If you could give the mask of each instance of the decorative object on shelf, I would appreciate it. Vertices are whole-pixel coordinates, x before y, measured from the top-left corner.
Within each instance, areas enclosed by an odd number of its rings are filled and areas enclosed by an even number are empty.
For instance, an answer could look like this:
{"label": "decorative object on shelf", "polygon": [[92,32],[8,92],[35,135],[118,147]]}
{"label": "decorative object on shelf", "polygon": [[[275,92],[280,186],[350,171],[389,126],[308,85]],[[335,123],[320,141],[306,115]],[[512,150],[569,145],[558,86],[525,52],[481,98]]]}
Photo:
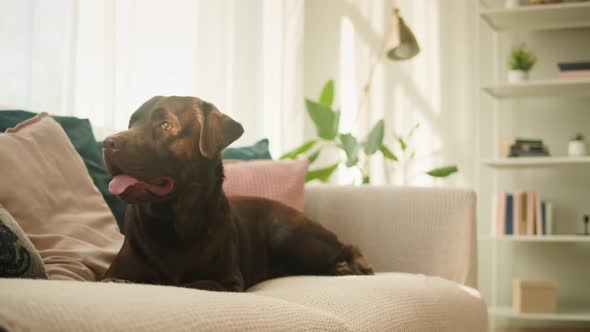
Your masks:
{"label": "decorative object on shelf", "polygon": [[590,236],[589,224],[590,222],[590,215],[584,215],[583,217],[584,229],[583,233],[577,235]]}
{"label": "decorative object on shelf", "polygon": [[504,7],[507,8],[516,8],[521,6],[521,1],[519,0],[505,0]]}
{"label": "decorative object on shelf", "polygon": [[508,59],[508,64],[509,68],[508,75],[508,81],[512,83],[522,82],[529,79],[529,72],[536,63],[537,59],[534,53],[526,48],[525,43],[513,48]]}
{"label": "decorative object on shelf", "polygon": [[564,62],[558,63],[559,72],[558,77],[561,78],[590,78],[590,61],[580,61],[576,62]]}
{"label": "decorative object on shelf", "polygon": [[532,139],[511,137],[501,140],[500,145],[500,157],[504,158],[521,157],[541,157],[550,155],[549,150],[544,144],[541,139]]}
{"label": "decorative object on shelf", "polygon": [[527,6],[536,5],[547,5],[552,4],[569,3],[586,2],[590,0],[522,0],[524,1],[520,4]]}
{"label": "decorative object on shelf", "polygon": [[586,144],[584,139],[584,135],[580,133],[578,133],[575,137],[570,140],[568,144],[568,155],[574,157],[578,157],[585,156],[586,154]]}
{"label": "decorative object on shelf", "polygon": [[[317,137],[282,155],[279,159],[297,159],[304,158],[308,159],[311,165],[319,156],[324,149],[333,148],[340,149],[339,159],[329,167],[309,170],[306,178],[306,182],[316,179],[326,183],[341,163],[349,168],[356,167],[361,175],[360,181],[363,185],[370,183],[370,178],[361,161],[366,162],[372,156],[379,152],[383,155],[384,159],[393,162],[397,162],[401,159],[383,142],[385,134],[385,126],[383,118],[377,122],[362,141],[350,133],[340,133],[340,110],[333,110],[334,88],[334,83],[331,79],[323,87],[319,100],[315,101],[307,99],[305,100],[307,111],[316,129]],[[458,171],[456,164],[431,170],[425,173],[433,177],[446,177]],[[403,154],[407,149],[406,139],[411,138],[418,126],[415,126],[406,137],[397,136],[397,141]],[[409,157],[413,158],[413,154]]]}
{"label": "decorative object on shelf", "polygon": [[512,305],[514,313],[556,313],[556,291],[557,285],[555,281],[551,280],[535,280],[513,279],[513,300]]}

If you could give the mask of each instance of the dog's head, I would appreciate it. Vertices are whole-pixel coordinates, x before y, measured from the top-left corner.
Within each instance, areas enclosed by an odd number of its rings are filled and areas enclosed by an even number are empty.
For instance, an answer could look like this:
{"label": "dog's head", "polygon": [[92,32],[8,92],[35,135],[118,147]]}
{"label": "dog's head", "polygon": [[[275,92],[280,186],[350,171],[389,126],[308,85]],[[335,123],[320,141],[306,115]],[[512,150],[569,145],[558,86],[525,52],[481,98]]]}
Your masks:
{"label": "dog's head", "polygon": [[109,186],[109,190],[129,203],[150,202],[166,200],[187,185],[206,182],[203,177],[210,177],[215,168],[220,165],[220,151],[242,135],[243,129],[240,124],[218,110],[211,104],[194,97],[173,97],[154,97],[142,105],[130,118],[129,129],[105,139],[103,146],[104,159],[109,171],[114,177]]}

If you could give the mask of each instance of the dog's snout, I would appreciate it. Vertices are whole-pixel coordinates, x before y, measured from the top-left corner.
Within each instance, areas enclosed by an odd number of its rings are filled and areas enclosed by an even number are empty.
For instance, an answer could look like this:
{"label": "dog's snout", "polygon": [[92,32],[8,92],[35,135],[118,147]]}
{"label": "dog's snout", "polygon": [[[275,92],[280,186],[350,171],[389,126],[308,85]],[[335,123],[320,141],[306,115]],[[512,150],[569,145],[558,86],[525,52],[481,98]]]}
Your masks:
{"label": "dog's snout", "polygon": [[117,149],[117,145],[116,140],[111,137],[107,137],[103,142],[103,148],[113,150],[113,149]]}

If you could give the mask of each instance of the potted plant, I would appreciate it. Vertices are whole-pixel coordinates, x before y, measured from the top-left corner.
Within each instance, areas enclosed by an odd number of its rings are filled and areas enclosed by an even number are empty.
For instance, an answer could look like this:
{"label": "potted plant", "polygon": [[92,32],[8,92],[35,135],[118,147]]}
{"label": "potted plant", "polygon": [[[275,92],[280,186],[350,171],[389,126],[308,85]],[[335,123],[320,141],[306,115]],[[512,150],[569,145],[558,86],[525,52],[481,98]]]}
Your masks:
{"label": "potted plant", "polygon": [[[334,92],[334,83],[331,79],[323,87],[319,100],[305,99],[307,112],[315,126],[317,137],[306,142],[281,156],[280,159],[308,159],[311,166],[304,181],[318,180],[326,183],[341,164],[348,168],[353,168],[357,170],[360,177],[354,183],[370,184],[371,180],[369,175],[368,162],[370,158],[380,153],[386,161],[394,163],[403,161],[403,154],[401,161],[398,157],[385,143],[384,137],[386,137],[384,119],[377,121],[373,127],[363,138],[355,136],[351,133],[341,133],[340,128],[340,110],[333,108]],[[322,152],[330,149],[337,149],[338,157],[331,166],[316,169],[313,164]],[[458,167],[454,165],[448,165],[423,172],[431,177],[440,178],[445,178],[458,171]],[[419,126],[415,126],[406,137],[397,136],[397,141],[400,146],[400,151],[404,152],[408,151],[406,142]],[[408,159],[412,159],[414,155],[413,150]]]}
{"label": "potted plant", "polygon": [[529,50],[527,50],[525,44],[522,44],[517,47],[513,48],[508,59],[508,64],[509,68],[508,75],[508,81],[513,83],[522,81],[527,80],[529,76],[528,74],[530,70],[534,65],[536,63],[537,59],[533,52]]}
{"label": "potted plant", "polygon": [[584,135],[580,133],[578,133],[575,137],[570,140],[568,144],[568,155],[577,157],[586,155],[586,145],[584,139]]}

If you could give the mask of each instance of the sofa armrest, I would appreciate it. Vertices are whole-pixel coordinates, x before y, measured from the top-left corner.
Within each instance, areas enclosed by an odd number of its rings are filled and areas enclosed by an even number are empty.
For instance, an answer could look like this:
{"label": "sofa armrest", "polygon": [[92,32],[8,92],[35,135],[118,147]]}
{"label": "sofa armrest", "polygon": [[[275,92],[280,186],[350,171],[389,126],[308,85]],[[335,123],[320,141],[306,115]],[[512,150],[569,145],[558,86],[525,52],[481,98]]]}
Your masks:
{"label": "sofa armrest", "polygon": [[475,288],[477,277],[476,222],[475,213],[476,197],[473,191],[458,189],[400,187],[394,186],[353,186],[314,185],[305,187],[305,211],[308,215],[336,233],[343,242],[357,244],[377,271],[391,271],[423,274],[442,277]]}

